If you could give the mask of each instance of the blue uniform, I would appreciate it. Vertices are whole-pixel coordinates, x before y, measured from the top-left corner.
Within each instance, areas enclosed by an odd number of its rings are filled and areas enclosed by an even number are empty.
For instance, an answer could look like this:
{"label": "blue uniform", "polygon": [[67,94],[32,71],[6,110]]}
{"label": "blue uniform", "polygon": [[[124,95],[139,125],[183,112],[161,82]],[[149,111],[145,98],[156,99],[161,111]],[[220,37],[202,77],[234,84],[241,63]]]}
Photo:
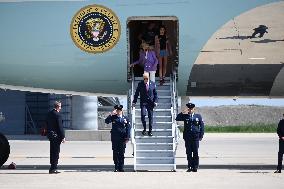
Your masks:
{"label": "blue uniform", "polygon": [[199,142],[203,137],[204,133],[204,124],[202,118],[200,114],[187,114],[179,113],[176,118],[176,121],[184,121],[184,126],[183,139],[185,140],[186,154],[187,154],[188,166],[189,169],[197,169],[199,165],[199,158],[198,154]]}
{"label": "blue uniform", "polygon": [[142,82],[139,82],[134,96],[133,103],[136,103],[137,101],[138,96],[140,95],[140,99],[141,117],[141,121],[145,131],[146,129],[146,122],[145,118],[146,114],[146,109],[147,109],[149,121],[149,129],[150,133],[152,131],[153,119],[153,109],[155,105],[155,102],[156,104],[158,99],[155,82],[149,81],[149,88],[147,92],[145,81],[140,81]]}
{"label": "blue uniform", "polygon": [[115,166],[115,170],[122,171],[123,171],[124,163],[124,156],[126,145],[125,141],[129,140],[130,136],[130,130],[131,128],[129,120],[126,116],[123,115],[120,117],[116,115],[110,115],[105,119],[105,123],[109,124],[110,123],[112,122],[111,136],[113,155],[113,159]]}

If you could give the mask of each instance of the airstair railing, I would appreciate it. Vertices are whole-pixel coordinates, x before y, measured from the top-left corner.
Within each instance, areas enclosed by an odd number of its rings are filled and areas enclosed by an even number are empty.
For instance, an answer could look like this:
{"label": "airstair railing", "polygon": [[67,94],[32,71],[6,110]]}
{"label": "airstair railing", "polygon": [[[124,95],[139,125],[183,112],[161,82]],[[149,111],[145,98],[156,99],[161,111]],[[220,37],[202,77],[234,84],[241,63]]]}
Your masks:
{"label": "airstair railing", "polygon": [[136,170],[136,155],[135,151],[136,153],[136,149],[135,132],[136,128],[135,115],[135,106],[132,107],[133,103],[132,103],[134,98],[135,86],[135,77],[133,71],[132,73],[132,79],[130,95],[130,100],[129,107],[131,111],[130,110],[131,114],[131,141],[133,148],[134,164],[134,170]]}
{"label": "airstair railing", "polygon": [[172,82],[171,93],[172,99],[171,97],[172,103],[171,102],[172,106],[171,108],[172,118],[172,135],[174,138],[174,151],[176,151],[176,149],[178,142],[180,134],[178,129],[177,124],[175,119],[177,114],[177,97],[176,80],[176,73],[174,70],[171,78]]}

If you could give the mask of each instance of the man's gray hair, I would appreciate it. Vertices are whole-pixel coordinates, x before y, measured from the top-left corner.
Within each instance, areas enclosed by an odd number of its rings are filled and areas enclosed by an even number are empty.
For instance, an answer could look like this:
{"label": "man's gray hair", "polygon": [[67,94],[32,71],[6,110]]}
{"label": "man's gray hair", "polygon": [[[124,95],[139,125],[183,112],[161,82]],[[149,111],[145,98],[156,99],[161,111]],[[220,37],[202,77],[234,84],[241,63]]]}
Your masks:
{"label": "man's gray hair", "polygon": [[58,108],[61,104],[61,102],[59,101],[55,101],[54,104],[54,108]]}

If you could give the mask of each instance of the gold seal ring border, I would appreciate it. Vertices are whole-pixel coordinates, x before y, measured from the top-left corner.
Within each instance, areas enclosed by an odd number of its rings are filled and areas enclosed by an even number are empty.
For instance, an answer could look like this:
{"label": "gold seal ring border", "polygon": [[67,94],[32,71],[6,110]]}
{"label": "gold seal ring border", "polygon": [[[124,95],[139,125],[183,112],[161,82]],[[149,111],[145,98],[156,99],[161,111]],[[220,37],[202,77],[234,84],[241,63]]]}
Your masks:
{"label": "gold seal ring border", "polygon": [[[102,5],[95,4],[91,4],[93,5],[90,5],[83,7],[78,11],[76,13],[73,17],[70,26],[70,34],[72,39],[76,46],[82,50],[83,51],[90,53],[102,53],[107,51],[111,49],[117,44],[120,39],[121,32],[121,28],[120,21],[116,14],[110,9]],[[89,8],[96,8],[96,7],[107,10],[110,14],[111,13],[113,17],[114,15],[116,22],[117,20],[118,28],[118,33],[117,38],[109,47],[99,51],[89,50],[80,46],[72,34],[73,34],[73,24],[78,15],[84,10],[88,9]],[[108,16],[104,14],[107,18]]]}

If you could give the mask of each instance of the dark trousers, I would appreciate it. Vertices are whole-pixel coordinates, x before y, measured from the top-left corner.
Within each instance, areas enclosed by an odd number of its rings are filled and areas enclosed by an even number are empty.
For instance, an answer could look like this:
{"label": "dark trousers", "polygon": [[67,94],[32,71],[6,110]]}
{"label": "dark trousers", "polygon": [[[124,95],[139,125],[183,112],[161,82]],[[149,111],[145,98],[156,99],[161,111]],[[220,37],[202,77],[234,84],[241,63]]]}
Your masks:
{"label": "dark trousers", "polygon": [[119,171],[124,169],[124,158],[125,158],[124,156],[126,145],[123,140],[112,140],[113,159],[115,166],[115,170],[119,170]]}
{"label": "dark trousers", "polygon": [[199,144],[199,140],[185,140],[186,154],[187,154],[188,166],[189,169],[197,169],[199,165],[199,157],[198,152]]}
{"label": "dark trousers", "polygon": [[57,139],[54,139],[50,140],[50,163],[51,165],[50,170],[53,170],[57,169],[58,161],[59,157],[60,149],[61,140]]}
{"label": "dark trousers", "polygon": [[146,109],[148,113],[149,123],[149,129],[150,133],[152,131],[153,119],[153,107],[149,106],[151,105],[146,104],[142,104],[141,107],[141,121],[143,125],[144,130],[146,130],[146,122],[145,118],[146,114]]}
{"label": "dark trousers", "polygon": [[279,144],[278,159],[278,163],[277,170],[282,170],[282,165],[284,150],[284,141],[283,140],[279,140]]}

